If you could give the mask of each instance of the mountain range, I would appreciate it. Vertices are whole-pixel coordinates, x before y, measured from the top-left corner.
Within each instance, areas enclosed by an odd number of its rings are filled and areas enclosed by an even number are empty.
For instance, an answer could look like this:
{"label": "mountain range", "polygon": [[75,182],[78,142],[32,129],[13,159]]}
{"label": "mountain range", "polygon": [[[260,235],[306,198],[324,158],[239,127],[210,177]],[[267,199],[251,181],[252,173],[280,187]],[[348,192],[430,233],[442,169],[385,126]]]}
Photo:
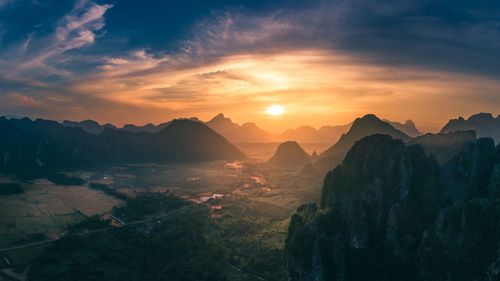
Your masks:
{"label": "mountain range", "polygon": [[[334,143],[338,141],[342,135],[348,132],[353,123],[343,125],[331,126],[324,126],[317,129],[311,126],[300,126],[294,129],[285,130],[282,134],[274,134],[266,131],[260,128],[254,123],[245,123],[241,125],[234,122],[229,118],[221,113],[204,123],[233,143],[257,143],[282,142],[292,140],[302,143]],[[466,119],[462,117],[449,120],[447,124],[440,130],[440,133],[474,130],[478,137],[490,137],[494,139],[496,143],[500,142],[500,116],[495,117],[490,113],[479,113],[473,115]],[[101,125],[94,120],[74,121],[65,120],[61,124],[71,127],[79,127],[88,132],[94,134],[98,134],[106,128],[118,129],[117,127],[109,123]],[[416,137],[423,134],[416,126],[412,120],[408,120],[403,123],[383,119],[382,121],[388,123],[394,128],[410,137]],[[127,124],[119,129],[132,132],[146,132],[155,133],[160,131],[168,125],[170,121],[155,125],[151,123],[144,125],[139,125]],[[5,118],[10,119],[21,119],[24,118],[16,115],[6,115]],[[198,118],[192,117],[190,120],[201,122]]]}
{"label": "mountain range", "polygon": [[[324,126],[317,129],[311,126],[300,126],[295,129],[289,129],[280,134],[273,134],[259,128],[253,123],[245,123],[242,125],[235,123],[229,118],[220,113],[209,121],[205,123],[213,129],[223,135],[229,140],[235,143],[248,142],[246,143],[259,142],[263,143],[268,142],[282,142],[292,140],[301,143],[333,143],[339,140],[342,135],[350,129],[353,123],[344,125],[330,126]],[[412,137],[422,134],[416,127],[413,121],[409,120],[404,123],[395,122],[383,120],[399,130]]]}
{"label": "mountain range", "polygon": [[[287,129],[281,134],[274,134],[260,128],[254,123],[247,122],[241,125],[234,122],[221,112],[205,123],[208,126],[220,134],[233,143],[259,143],[282,142],[292,140],[301,143],[333,143],[339,140],[342,134],[348,131],[353,123],[343,125],[329,126],[331,125],[323,126],[318,129],[311,126],[300,126],[294,129]],[[98,134],[106,128],[120,129],[132,132],[144,132],[155,133],[160,131],[168,125],[170,121],[155,125],[151,123],[141,125],[127,124],[120,128],[118,128],[111,124],[107,124],[101,125],[92,120],[76,121],[65,120],[61,123],[66,126],[79,127],[88,132],[94,134]],[[409,120],[404,123],[395,122],[384,120],[399,130],[412,137],[422,134],[416,127],[413,121]],[[188,118],[193,121],[204,122],[195,117]]]}
{"label": "mountain range", "polygon": [[93,134],[78,128],[65,126],[55,121],[38,119],[33,121],[29,119],[8,119],[0,117],[0,131],[3,135],[0,139],[0,171],[11,172],[51,171],[56,170],[89,167],[99,165],[108,165],[132,163],[164,163],[175,162],[229,160],[242,159],[246,156],[223,137],[202,123],[186,119],[177,119],[170,122],[168,126],[156,133],[150,133],[146,132],[134,133],[124,130],[105,128],[100,134]]}

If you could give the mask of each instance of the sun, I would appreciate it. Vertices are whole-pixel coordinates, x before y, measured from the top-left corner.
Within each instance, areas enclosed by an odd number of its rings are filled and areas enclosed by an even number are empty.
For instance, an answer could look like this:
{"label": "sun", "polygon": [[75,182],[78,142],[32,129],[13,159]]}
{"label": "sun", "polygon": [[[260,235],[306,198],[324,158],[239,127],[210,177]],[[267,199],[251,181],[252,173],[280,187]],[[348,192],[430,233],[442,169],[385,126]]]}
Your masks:
{"label": "sun", "polygon": [[267,108],[266,112],[268,115],[275,116],[283,115],[285,111],[283,106],[281,105],[271,105],[271,106]]}

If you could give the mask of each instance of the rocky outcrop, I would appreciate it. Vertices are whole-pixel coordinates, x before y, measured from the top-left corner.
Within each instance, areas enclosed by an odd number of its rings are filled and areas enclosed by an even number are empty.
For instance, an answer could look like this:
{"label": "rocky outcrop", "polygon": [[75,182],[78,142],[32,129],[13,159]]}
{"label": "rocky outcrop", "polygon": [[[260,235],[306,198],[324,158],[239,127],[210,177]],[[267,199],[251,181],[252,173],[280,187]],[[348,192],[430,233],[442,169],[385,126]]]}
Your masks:
{"label": "rocky outcrop", "polygon": [[423,239],[418,248],[415,259],[416,275],[416,280],[421,281],[433,280],[440,281],[452,280],[457,281],[482,280],[487,281],[500,280],[500,201],[489,199],[476,199],[442,210],[435,222],[424,235]]}
{"label": "rocky outcrop", "polygon": [[480,139],[466,144],[447,162],[441,165],[419,145],[407,145],[386,135],[373,135],[356,142],[341,164],[327,174],[324,184],[320,209],[312,205],[302,206],[292,218],[286,243],[285,257],[288,280],[340,280],[347,281],[370,280],[418,281],[431,280],[498,280],[500,261],[500,204],[498,199],[500,176],[499,154],[491,139]]}

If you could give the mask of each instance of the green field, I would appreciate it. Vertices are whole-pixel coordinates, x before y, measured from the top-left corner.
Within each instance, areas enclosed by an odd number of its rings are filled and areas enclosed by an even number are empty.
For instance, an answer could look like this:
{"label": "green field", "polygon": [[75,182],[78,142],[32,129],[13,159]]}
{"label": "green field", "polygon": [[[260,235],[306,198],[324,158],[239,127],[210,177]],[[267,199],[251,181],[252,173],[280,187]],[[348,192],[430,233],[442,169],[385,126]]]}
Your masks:
{"label": "green field", "polygon": [[[16,182],[23,186],[24,193],[6,196],[0,196],[0,248],[12,247],[58,237],[70,225],[88,216],[110,212],[113,206],[122,204],[122,202],[101,192],[92,190],[85,186],[59,186],[43,179],[39,179],[29,182]],[[34,247],[27,249],[5,251],[7,255],[15,265],[31,260],[42,247]],[[3,176],[2,181],[15,181]]]}

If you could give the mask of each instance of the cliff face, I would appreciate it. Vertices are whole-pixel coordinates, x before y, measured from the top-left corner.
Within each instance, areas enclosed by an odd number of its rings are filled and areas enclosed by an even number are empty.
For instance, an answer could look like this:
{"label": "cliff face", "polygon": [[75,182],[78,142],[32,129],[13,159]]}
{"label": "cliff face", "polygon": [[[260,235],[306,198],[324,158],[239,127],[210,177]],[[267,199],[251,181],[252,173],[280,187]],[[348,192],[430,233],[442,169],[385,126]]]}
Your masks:
{"label": "cliff face", "polygon": [[431,156],[426,155],[423,148],[417,145],[407,146],[403,142],[384,135],[374,135],[358,141],[348,153],[341,165],[329,172],[325,179],[320,210],[314,205],[302,206],[292,218],[286,245],[286,261],[289,280],[494,280],[498,280],[500,272],[500,204],[498,199],[500,178],[500,163],[497,152],[491,139],[482,139],[464,145],[450,161],[441,165]]}

